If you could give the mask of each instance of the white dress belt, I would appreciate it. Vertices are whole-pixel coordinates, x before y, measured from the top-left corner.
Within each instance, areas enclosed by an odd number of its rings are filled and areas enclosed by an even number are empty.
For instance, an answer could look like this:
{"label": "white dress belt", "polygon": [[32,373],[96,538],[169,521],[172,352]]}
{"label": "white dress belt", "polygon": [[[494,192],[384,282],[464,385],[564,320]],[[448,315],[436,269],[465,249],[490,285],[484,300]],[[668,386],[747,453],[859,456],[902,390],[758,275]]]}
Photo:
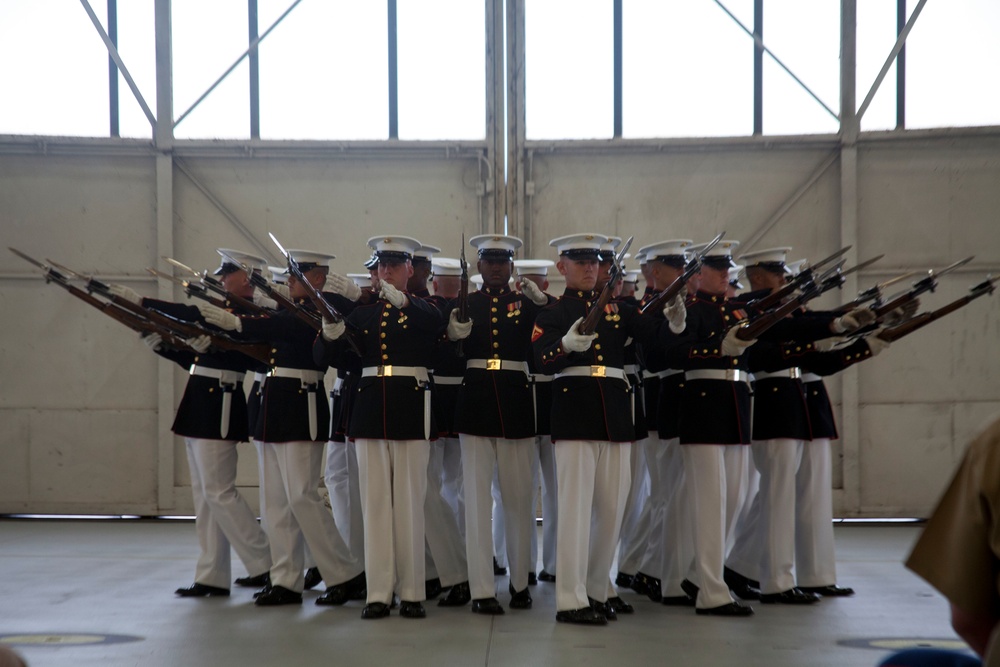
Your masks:
{"label": "white dress belt", "polygon": [[802,374],[801,378],[803,383],[818,382],[824,381],[822,377],[816,374],[807,372]]}
{"label": "white dress belt", "polygon": [[619,379],[627,382],[627,378],[623,369],[619,368],[597,365],[590,366],[575,366],[569,367],[558,373],[553,376],[557,379],[564,377],[590,377],[599,378],[603,377]]}
{"label": "white dress belt", "polygon": [[685,380],[718,380],[736,382],[749,382],[749,374],[745,371],[734,369],[699,369],[685,371]]}
{"label": "white dress belt", "polygon": [[244,372],[204,367],[192,365],[189,370],[190,375],[194,375],[213,378],[218,380],[222,383],[229,384],[241,384],[245,376]]}
{"label": "white dress belt", "polygon": [[317,384],[323,380],[326,372],[312,369],[303,369],[275,367],[266,375],[273,378],[287,378],[298,379],[304,384]]}
{"label": "white dress belt", "polygon": [[658,374],[643,369],[642,374],[643,379],[650,379],[658,377]]}
{"label": "white dress belt", "polygon": [[655,373],[655,376],[662,379],[680,374],[684,372],[684,371],[672,369],[669,369]]}
{"label": "white dress belt", "polygon": [[769,379],[798,379],[802,377],[801,369],[797,367],[792,367],[794,368],[783,369],[779,371],[771,372],[754,372],[753,375],[755,380]]}
{"label": "white dress belt", "polygon": [[551,382],[555,377],[551,375],[535,374],[531,374],[530,378],[534,383],[538,383]]}
{"label": "white dress belt", "polygon": [[458,376],[440,376],[434,375],[434,381],[435,385],[461,385],[465,378]]}
{"label": "white dress belt", "polygon": [[493,371],[503,370],[510,371],[519,371],[527,375],[528,373],[528,366],[526,362],[518,361],[495,359],[469,359],[466,364],[466,369],[483,369]]}
{"label": "white dress belt", "polygon": [[362,377],[411,377],[415,378],[419,381],[425,383],[429,382],[429,374],[426,367],[399,366],[397,365],[364,367],[362,371]]}
{"label": "white dress belt", "polygon": [[624,372],[628,375],[639,376],[640,372],[641,372],[637,364],[629,364],[624,366]]}

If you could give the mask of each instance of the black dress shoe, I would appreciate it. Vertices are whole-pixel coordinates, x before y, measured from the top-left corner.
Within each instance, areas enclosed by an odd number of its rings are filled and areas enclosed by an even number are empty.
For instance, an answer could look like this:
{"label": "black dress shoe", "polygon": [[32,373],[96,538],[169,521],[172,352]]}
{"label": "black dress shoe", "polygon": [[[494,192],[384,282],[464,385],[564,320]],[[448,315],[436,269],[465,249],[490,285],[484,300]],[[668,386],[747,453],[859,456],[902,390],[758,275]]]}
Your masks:
{"label": "black dress shoe", "polygon": [[647,575],[641,572],[637,572],[632,579],[631,588],[635,591],[645,595],[653,602],[658,602],[662,599],[661,584],[661,579]]}
{"label": "black dress shoe", "polygon": [[535,572],[529,572],[528,577],[528,584],[532,586],[537,585],[537,577]]}
{"label": "black dress shoe", "polygon": [[473,599],[471,608],[473,613],[488,615],[501,615],[505,614],[505,611],[496,598]]}
{"label": "black dress shoe", "polygon": [[252,587],[259,588],[264,586],[270,582],[269,572],[265,572],[255,576],[250,576],[238,578],[234,581],[235,585],[246,587]]}
{"label": "black dress shoe", "polygon": [[408,618],[417,619],[426,617],[426,612],[421,602],[417,601],[402,601],[401,604],[399,613],[401,617]]}
{"label": "black dress shoe", "polygon": [[753,608],[742,603],[734,601],[730,603],[716,607],[710,608],[696,608],[696,614],[701,615],[707,615],[731,617],[736,617],[749,616],[754,614]]}
{"label": "black dress shoe", "polygon": [[760,602],[767,604],[794,604],[798,605],[805,604],[814,604],[820,600],[820,596],[815,593],[807,593],[797,588],[793,588],[786,591],[774,594],[760,594]]}
{"label": "black dress shoe", "polygon": [[633,606],[620,597],[616,596],[608,599],[607,603],[611,608],[614,611],[619,614],[633,614],[635,610]]}
{"label": "black dress shoe", "polygon": [[615,584],[618,588],[631,588],[634,575],[625,573],[619,571],[616,577]]}
{"label": "black dress shoe", "polygon": [[258,606],[275,606],[297,604],[302,604],[302,594],[280,586],[272,586],[267,592],[263,592],[255,599],[254,604]]}
{"label": "black dress shoe", "polygon": [[507,574],[507,570],[505,567],[501,567],[497,561],[495,557],[493,559],[493,568],[495,576],[502,576]]}
{"label": "black dress shoe", "polygon": [[753,581],[747,577],[727,567],[724,570],[724,580],[734,594],[738,597],[744,600],[759,600],[761,595],[759,588],[753,585]]}
{"label": "black dress shoe", "polygon": [[447,596],[438,601],[438,606],[445,607],[456,607],[463,606],[471,600],[470,584],[466,581],[452,586]]}
{"label": "black dress shoe", "polygon": [[587,625],[607,625],[608,621],[604,615],[599,613],[590,607],[580,609],[561,611],[557,611],[556,618],[557,622]]}
{"label": "black dress shoe", "polygon": [[315,604],[321,606],[341,606],[351,599],[359,599],[356,597],[352,597],[352,593],[356,594],[359,585],[363,592],[366,587],[365,573],[363,572],[351,579],[339,584],[331,586],[326,589],[325,593],[316,599]]}
{"label": "black dress shoe", "polygon": [[253,594],[253,599],[255,600],[262,595],[270,591],[271,589],[271,585],[269,581],[261,590],[257,591]]}
{"label": "black dress shoe", "polygon": [[511,609],[530,609],[533,602],[527,587],[521,591],[515,591],[512,585],[509,585],[509,591],[512,596],[509,605]]}
{"label": "black dress shoe", "polygon": [[855,594],[854,589],[847,587],[842,587],[835,584],[831,585],[816,587],[809,587],[799,586],[798,589],[807,593],[813,593],[821,596],[840,597],[851,596]]}
{"label": "black dress shoe", "polygon": [[696,607],[696,599],[687,595],[683,595],[679,596],[663,596],[660,603],[666,606],[671,606]]}
{"label": "black dress shoe", "polygon": [[366,600],[367,596],[367,587],[366,574],[363,570],[360,574],[345,583],[348,589],[348,599],[353,601],[362,600]]}
{"label": "black dress shoe", "polygon": [[681,588],[686,595],[696,600],[698,596],[699,591],[699,587],[689,580],[684,578],[681,583]]}
{"label": "black dress shoe", "polygon": [[556,581],[556,575],[549,573],[544,569],[537,575],[537,579],[544,582],[553,583]]}
{"label": "black dress shoe", "polygon": [[377,603],[367,603],[363,609],[361,617],[364,619],[379,619],[387,617],[390,615],[390,609],[387,604],[375,602]]}
{"label": "black dress shoe", "polygon": [[180,588],[175,591],[175,594],[181,597],[226,597],[230,596],[230,590],[228,589],[201,584],[196,582],[192,586],[185,588]]}
{"label": "black dress shoe", "polygon": [[322,581],[322,577],[317,567],[311,567],[306,570],[304,581],[304,590],[310,590],[316,586]]}
{"label": "black dress shoe", "polygon": [[442,593],[442,587],[440,578],[434,577],[436,578],[425,580],[425,596],[427,600],[432,600],[437,598]]}
{"label": "black dress shoe", "polygon": [[617,614],[610,606],[607,601],[603,602],[598,602],[597,600],[588,597],[588,600],[593,610],[599,614],[604,616],[607,621],[617,621]]}

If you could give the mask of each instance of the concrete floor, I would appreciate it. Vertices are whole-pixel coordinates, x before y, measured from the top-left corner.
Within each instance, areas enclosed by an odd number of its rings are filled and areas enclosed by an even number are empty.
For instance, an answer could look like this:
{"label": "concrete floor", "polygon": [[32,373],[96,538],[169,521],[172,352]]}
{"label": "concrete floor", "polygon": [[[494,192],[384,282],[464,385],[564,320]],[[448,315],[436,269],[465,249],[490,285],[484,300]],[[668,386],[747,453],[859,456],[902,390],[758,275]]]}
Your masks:
{"label": "concrete floor", "polygon": [[[257,608],[252,605],[252,590],[235,588],[229,599],[179,599],[172,590],[191,583],[197,550],[193,522],[161,520],[86,521],[0,519],[0,565],[5,576],[0,594],[0,642],[18,651],[32,667],[139,665],[147,667],[253,665],[467,665],[530,667],[536,665],[791,665],[872,667],[895,646],[875,640],[952,644],[957,640],[949,625],[946,601],[900,564],[920,530],[912,525],[837,525],[839,581],[859,591],[854,598],[824,600],[808,608],[755,605],[758,614],[746,620],[695,616],[693,610],[663,607],[625,590],[623,596],[634,604],[637,612],[605,627],[586,628],[555,623],[554,585],[542,583],[532,589],[535,608],[498,617],[475,616],[467,608],[445,609],[429,604],[426,620],[408,620],[395,615],[380,621],[362,621],[360,601],[336,608],[314,606],[318,592],[307,592],[302,607]],[[507,604],[507,578],[497,577],[500,602]],[[234,577],[245,574],[234,556]]]}

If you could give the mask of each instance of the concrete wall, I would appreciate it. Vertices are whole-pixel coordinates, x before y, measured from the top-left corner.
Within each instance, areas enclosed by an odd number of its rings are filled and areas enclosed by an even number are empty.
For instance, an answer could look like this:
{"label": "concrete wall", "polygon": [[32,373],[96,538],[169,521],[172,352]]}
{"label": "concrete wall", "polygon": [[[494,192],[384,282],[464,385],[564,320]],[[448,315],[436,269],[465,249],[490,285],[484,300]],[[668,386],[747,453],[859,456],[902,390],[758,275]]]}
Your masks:
{"label": "concrete wall", "polygon": [[[158,247],[155,157],[147,148],[51,150],[22,144],[0,151],[0,234],[3,244],[157,294],[159,285],[144,274],[147,266],[165,267],[158,257],[168,253],[199,269],[217,266],[217,245],[252,250],[249,241],[205,194],[206,190],[260,242],[272,231],[287,245],[337,253],[336,271],[354,272],[368,255],[364,240],[381,232],[407,233],[457,255],[460,232],[471,235],[493,226],[476,191],[480,165],[474,151],[362,154],[287,149],[280,154],[207,148],[178,153],[173,175],[173,248]],[[167,439],[172,456],[161,456],[161,387],[170,387],[176,404],[184,374],[150,354],[133,333],[42,280],[30,266],[7,252],[0,254],[0,300],[6,323],[0,342],[0,442],[0,512],[105,512],[146,514],[191,512],[183,443]],[[760,237],[755,246],[794,245],[793,257],[820,258],[838,248],[843,237],[840,147],[835,140],[680,142],[658,146],[528,146],[526,208],[522,232],[534,257],[553,257],[547,239],[571,232],[590,230],[636,237],[635,246],[678,236],[706,240],[723,228],[733,240]],[[975,428],[1000,408],[1000,325],[996,298],[987,298],[893,346],[887,353],[829,382],[833,396],[858,396],[845,410],[850,419],[835,471],[838,512],[845,515],[922,515],[928,513]],[[1000,131],[866,136],[857,147],[857,244],[851,255],[860,260],[883,252],[887,257],[857,280],[861,288],[907,269],[940,267],[975,253],[971,266],[944,279],[923,304],[938,307],[1000,267]],[[257,483],[253,449],[244,445],[239,482],[250,490]],[[819,305],[833,305],[851,294],[825,296]]]}

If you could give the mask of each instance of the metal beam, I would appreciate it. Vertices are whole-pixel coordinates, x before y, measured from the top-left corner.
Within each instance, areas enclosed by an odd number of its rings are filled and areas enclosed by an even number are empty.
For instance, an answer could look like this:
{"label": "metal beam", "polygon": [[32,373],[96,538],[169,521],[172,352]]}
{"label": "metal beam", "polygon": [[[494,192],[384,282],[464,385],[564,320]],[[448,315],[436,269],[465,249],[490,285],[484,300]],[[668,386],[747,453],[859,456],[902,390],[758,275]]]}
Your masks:
{"label": "metal beam", "polygon": [[[252,46],[249,55],[249,84],[250,98],[249,102],[250,116],[250,139],[260,139],[260,111],[259,76],[259,52],[256,46]],[[258,40],[258,5],[257,0],[248,0],[248,41],[252,45]]]}
{"label": "metal beam", "polygon": [[155,132],[157,124],[156,118],[150,109],[121,58],[115,45],[101,24],[93,9],[87,0],[80,0],[92,23],[104,42],[111,58],[125,79],[137,101],[145,114]]}
{"label": "metal beam", "polygon": [[754,65],[753,70],[754,74],[753,97],[753,134],[759,136],[763,134],[763,44],[762,40],[763,24],[763,0],[754,0]]}
{"label": "metal beam", "polygon": [[623,71],[623,9],[622,4],[623,0],[614,0],[613,5],[613,107],[613,138],[619,138],[623,137],[623,91],[622,87]]}
{"label": "metal beam", "polygon": [[388,85],[389,125],[389,139],[398,139],[398,39],[397,6],[396,0],[387,0],[388,36]]}
{"label": "metal beam", "polygon": [[761,38],[753,31],[749,29],[733,14],[722,4],[721,0],[713,0],[746,34],[753,38],[758,47],[771,56],[776,63],[788,74],[818,103],[835,119],[839,121],[838,115],[828,106],[800,79],[770,50],[764,44]]}
{"label": "metal beam", "polygon": [[864,115],[874,96],[885,77],[894,60],[901,51],[910,32],[917,18],[925,5],[927,0],[919,0],[914,10],[906,24],[899,34],[895,44],[861,106],[858,110],[857,115],[859,120]]}
{"label": "metal beam", "polygon": [[[118,73],[117,66],[109,53],[109,133],[111,137],[120,137],[120,123]],[[108,35],[111,42],[117,49],[117,0],[107,0]]]}
{"label": "metal beam", "polygon": [[270,33],[302,0],[295,0],[263,34],[251,42],[249,46],[223,74],[182,114],[173,122],[173,127],[176,128],[241,62],[250,55],[251,51],[255,51],[261,41],[267,37]]}

